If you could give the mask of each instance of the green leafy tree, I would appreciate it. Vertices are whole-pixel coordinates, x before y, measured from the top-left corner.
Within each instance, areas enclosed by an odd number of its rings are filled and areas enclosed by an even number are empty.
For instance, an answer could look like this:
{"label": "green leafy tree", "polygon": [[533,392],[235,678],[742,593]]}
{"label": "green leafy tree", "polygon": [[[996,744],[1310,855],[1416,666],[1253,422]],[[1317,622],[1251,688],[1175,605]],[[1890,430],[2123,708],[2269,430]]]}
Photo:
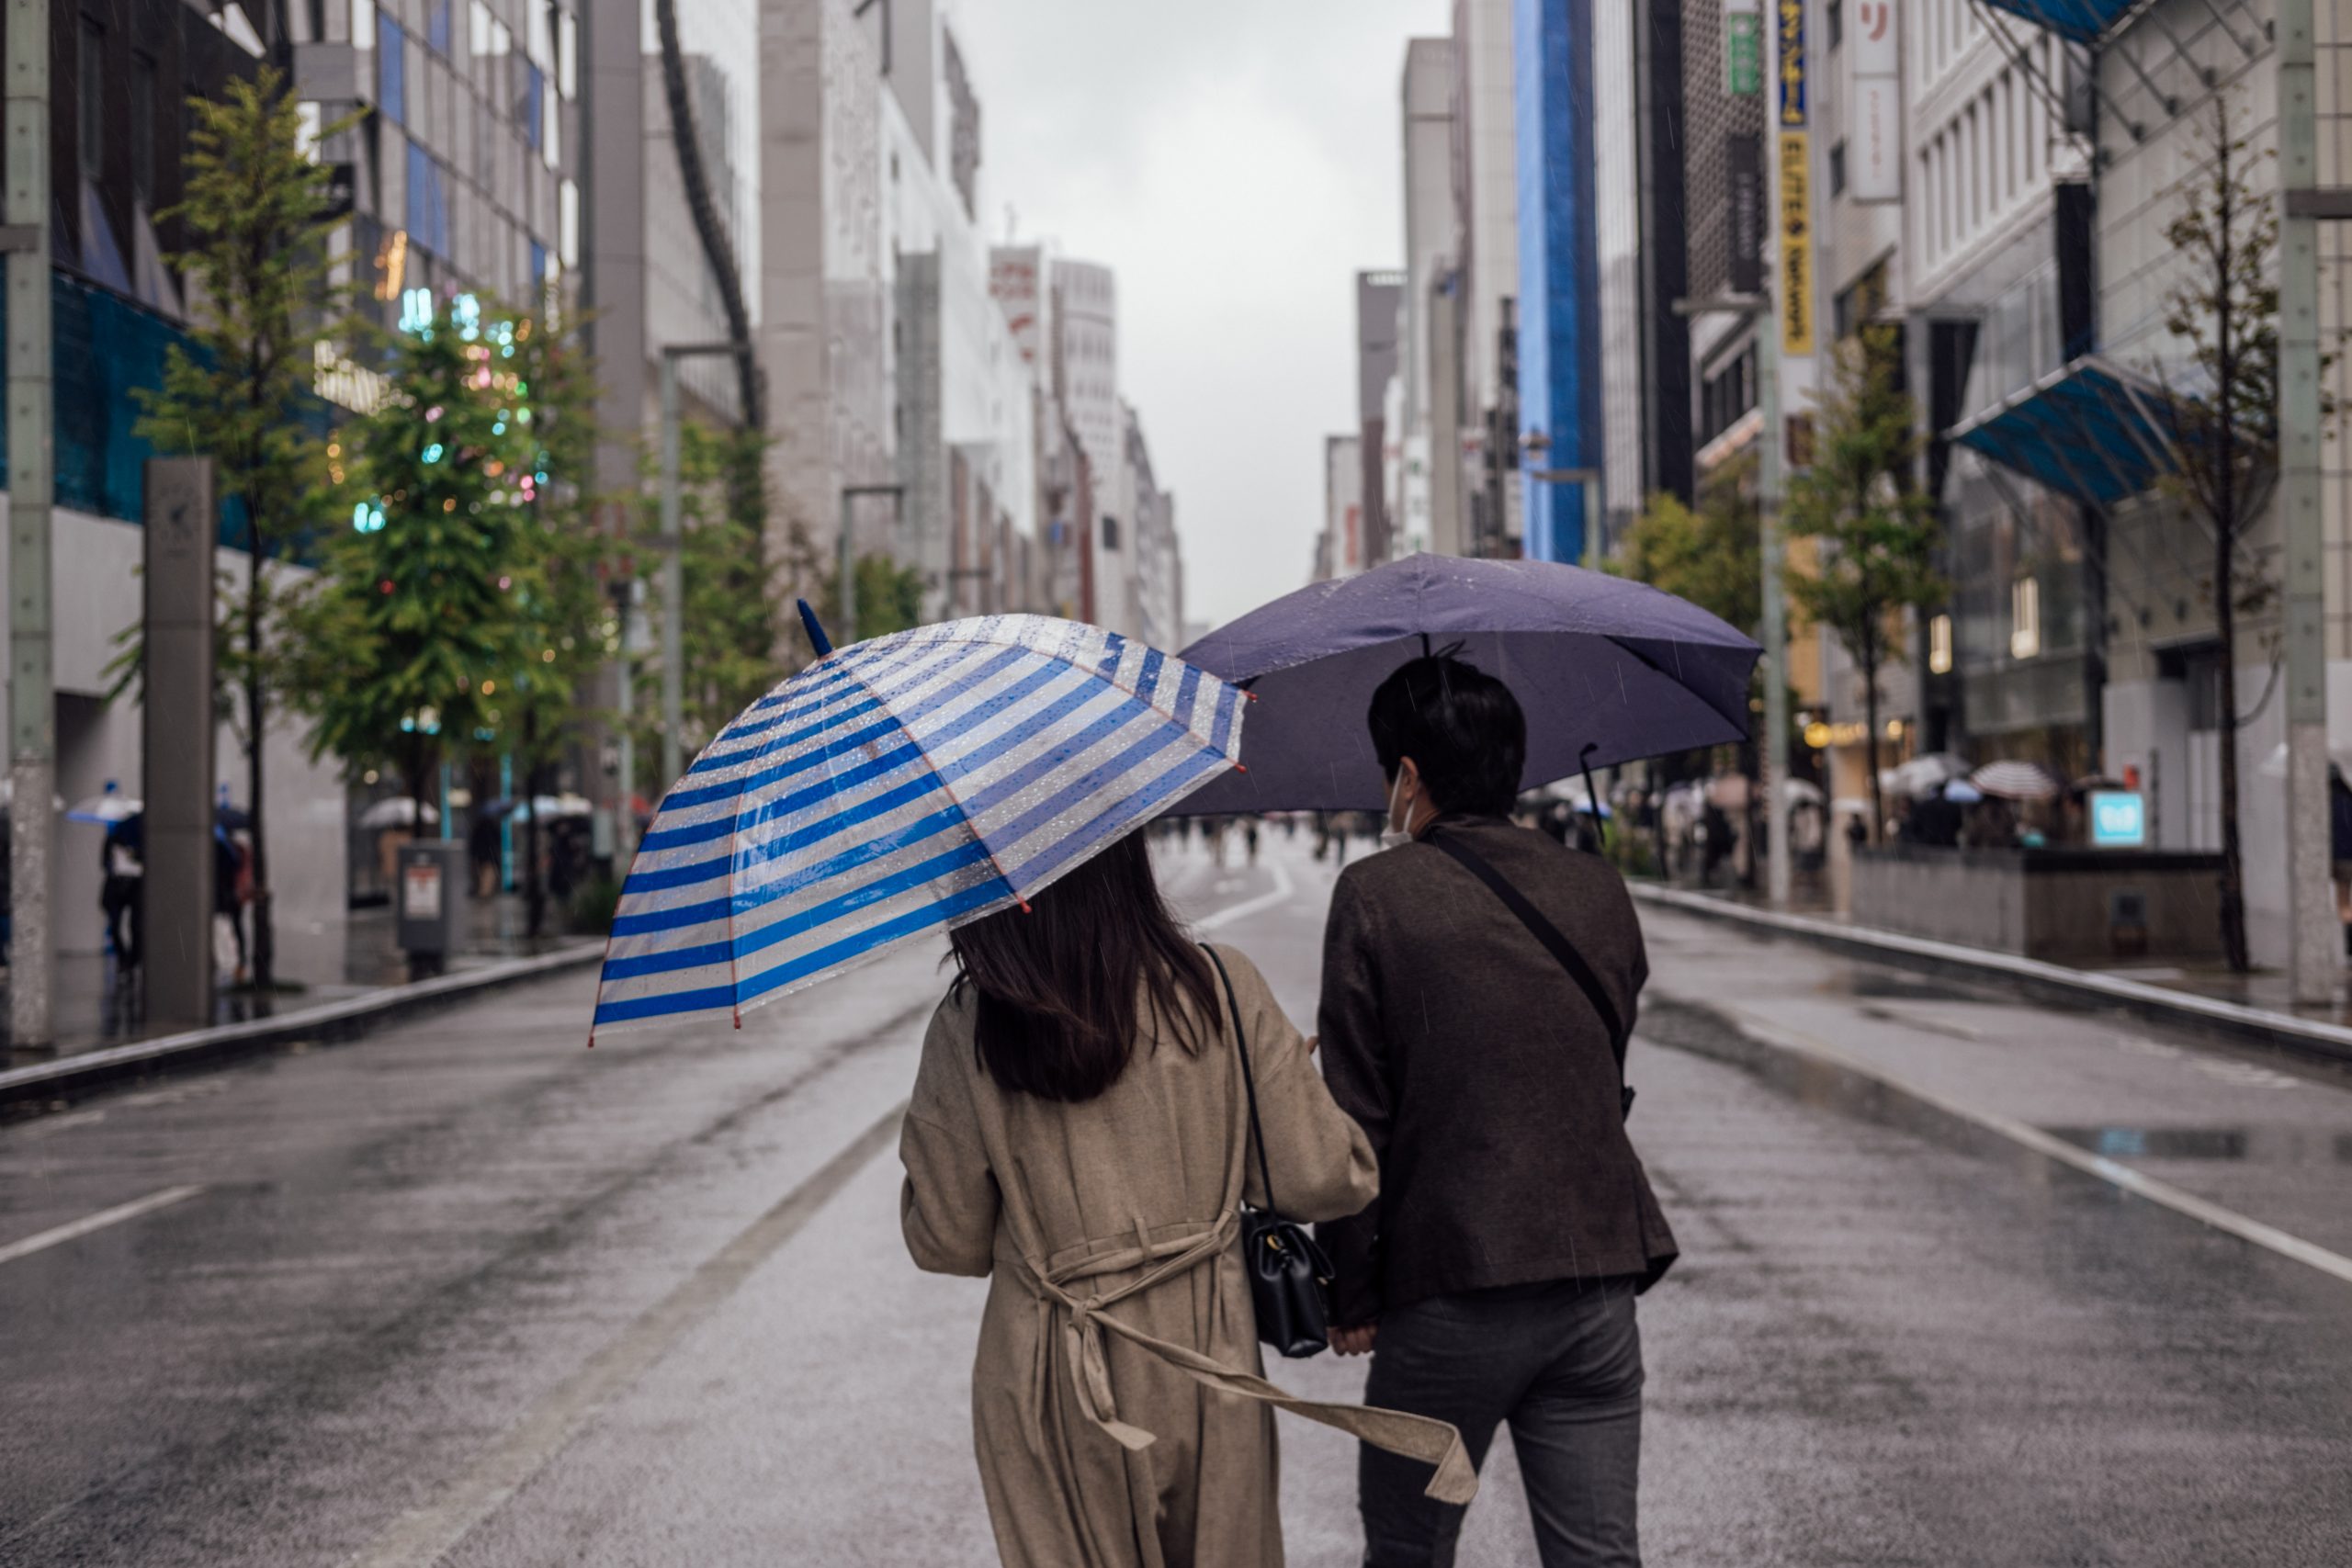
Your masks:
{"label": "green leafy tree", "polygon": [[387,765],[401,771],[421,824],[431,770],[438,761],[496,743],[515,694],[500,686],[524,661],[535,624],[523,608],[538,590],[531,511],[538,483],[525,463],[537,450],[526,435],[530,412],[508,371],[493,368],[495,348],[467,296],[452,303],[450,319],[402,335],[392,347],[387,398],[378,410],[345,429],[355,481],[348,523],[327,533],[313,587],[287,615],[300,649],[298,698],[314,720],[313,752],[338,756],[349,769]]}
{"label": "green leafy tree", "polygon": [[[533,482],[519,536],[514,649],[518,660],[502,682],[498,741],[522,765],[519,793],[526,801],[553,791],[556,768],[593,712],[583,699],[595,671],[614,654],[605,577],[616,564],[615,541],[596,528],[594,368],[575,332],[550,324],[547,317],[525,316],[497,322],[491,334],[497,376],[513,376],[510,407],[523,411],[509,427],[522,437],[513,459]],[[547,908],[540,841],[543,827],[536,810],[523,819],[526,927],[531,936],[541,934]]]}
{"label": "green leafy tree", "polygon": [[[302,152],[299,107],[279,73],[265,67],[252,80],[232,80],[220,100],[192,99],[185,200],[163,216],[178,219],[185,243],[171,258],[188,280],[190,347],[170,349],[161,388],[137,391],[144,410],[137,433],[161,452],[208,455],[215,460],[218,488],[252,570],[222,577],[215,670],[217,705],[232,726],[244,766],[254,893],[252,963],[256,989],[276,985],[264,740],[288,679],[283,610],[289,578],[264,567],[318,521],[327,474],[326,443],[311,390],[314,345],[343,332],[344,297],[329,281],[328,171]],[[135,627],[127,633],[116,691],[137,684],[141,653]]]}
{"label": "green leafy tree", "polygon": [[1801,618],[1835,635],[1862,675],[1872,840],[1880,835],[1884,814],[1879,766],[1879,674],[1888,662],[1904,658],[1898,627],[1905,614],[1941,604],[1949,588],[1937,565],[1940,531],[1933,502],[1911,482],[1920,445],[1915,402],[1898,385],[1899,348],[1890,330],[1871,328],[1838,346],[1831,387],[1815,394],[1815,460],[1789,484],[1783,525],[1789,536],[1815,540],[1817,558],[1810,570],[1792,567],[1783,577],[1789,597]]}
{"label": "green leafy tree", "polygon": [[1609,570],[1649,584],[1690,602],[1740,630],[1753,632],[1761,616],[1760,526],[1754,490],[1755,457],[1745,454],[1709,477],[1695,510],[1670,494],[1657,494],[1623,536],[1618,551],[1605,564]]}
{"label": "green leafy tree", "polygon": [[886,554],[876,552],[862,555],[855,563],[856,635],[861,641],[886,636],[922,625],[922,575],[917,568],[903,566]]}
{"label": "green leafy tree", "polygon": [[[1761,524],[1756,487],[1758,462],[1752,452],[1738,455],[1711,473],[1702,484],[1695,510],[1668,492],[1653,496],[1604,565],[1611,572],[1645,582],[1689,601],[1744,632],[1755,634],[1761,617]],[[1662,776],[1669,780],[1707,771],[1705,753],[1662,761]],[[1758,750],[1753,736],[1737,747],[1737,767],[1751,781],[1760,773]],[[1747,811],[1750,843],[1758,840],[1759,792],[1750,789]],[[1656,859],[1665,862],[1664,827],[1661,821]],[[1751,698],[1760,691],[1761,667],[1751,678]],[[1756,861],[1747,858],[1747,875],[1753,880]]]}
{"label": "green leafy tree", "polygon": [[[756,474],[761,438],[740,432],[720,432],[690,419],[680,429],[680,507],[684,669],[681,751],[691,757],[744,707],[772,688],[788,671],[778,660],[777,592],[761,547],[764,506],[746,513],[742,490],[747,471]],[[653,658],[633,671],[635,724],[640,769],[652,767],[658,755],[662,705],[660,660]],[[648,462],[650,481],[640,500],[639,572],[658,588],[660,507],[658,468]],[[658,592],[646,607],[658,643],[662,611]],[[668,785],[646,773],[653,793]]]}

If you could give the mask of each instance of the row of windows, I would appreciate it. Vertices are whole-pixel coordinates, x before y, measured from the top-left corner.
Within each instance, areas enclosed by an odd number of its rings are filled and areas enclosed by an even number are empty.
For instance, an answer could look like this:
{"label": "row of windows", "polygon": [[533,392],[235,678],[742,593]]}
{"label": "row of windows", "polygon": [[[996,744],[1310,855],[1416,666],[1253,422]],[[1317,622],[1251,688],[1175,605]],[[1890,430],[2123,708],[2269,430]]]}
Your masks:
{"label": "row of windows", "polygon": [[[102,179],[106,144],[107,30],[103,23],[85,16],[81,19],[77,61],[78,156],[82,175],[95,185]],[[143,205],[153,201],[155,173],[155,106],[160,96],[157,60],[144,51],[133,51],[128,130],[133,192]]]}
{"label": "row of windows", "polygon": [[[418,129],[435,143],[446,146],[454,139],[450,118],[461,110],[442,100],[426,106],[420,93],[412,95],[412,82],[421,89],[423,73],[413,67],[409,36],[390,15],[379,13],[377,19],[377,108],[390,123]],[[520,63],[512,95],[512,118],[522,132],[523,142],[551,169],[561,166],[560,104],[567,95],[550,91],[549,76],[540,66],[526,60]],[[492,102],[510,95],[491,94]]]}
{"label": "row of windows", "polygon": [[[2005,69],[1928,139],[1918,153],[1917,236],[1928,266],[1932,268],[2004,214],[2019,198],[2047,182],[2051,148],[2064,129],[2035,85],[2014,64]],[[2063,55],[2046,34],[2039,39],[2037,66],[2045,75],[2066,69]]]}

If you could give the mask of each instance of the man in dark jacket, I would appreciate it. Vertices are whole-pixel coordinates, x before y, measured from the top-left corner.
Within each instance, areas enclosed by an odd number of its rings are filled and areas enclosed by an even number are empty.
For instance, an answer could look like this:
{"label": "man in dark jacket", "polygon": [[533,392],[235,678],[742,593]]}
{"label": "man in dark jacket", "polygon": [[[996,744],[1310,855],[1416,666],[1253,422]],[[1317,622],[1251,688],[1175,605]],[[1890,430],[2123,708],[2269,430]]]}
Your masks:
{"label": "man in dark jacket", "polygon": [[[1449,838],[1499,874],[1581,956],[1622,1029],[1630,1030],[1646,966],[1637,919],[1622,880],[1605,862],[1509,821],[1525,756],[1525,718],[1505,685],[1461,660],[1440,657],[1408,662],[1375,693],[1369,717],[1374,749],[1390,787],[1390,835],[1410,840],[1347,869],[1336,886],[1327,931],[1319,1026],[1326,1076],[1339,1103],[1363,1125],[1381,1158],[1381,1198],[1363,1214],[1320,1228],[1334,1265],[1334,1348],[1374,1355],[1366,1403],[1453,1421],[1479,1463],[1499,1423],[1510,1424],[1544,1564],[1637,1564],[1636,1507],[1642,1369],[1634,1299],[1675,1259],[1676,1245],[1624,1131],[1617,1043],[1581,984],[1498,894],[1440,845]],[[1463,1509],[1426,1500],[1414,1463],[1366,1449],[1359,1463],[1368,1568],[1452,1563]]]}

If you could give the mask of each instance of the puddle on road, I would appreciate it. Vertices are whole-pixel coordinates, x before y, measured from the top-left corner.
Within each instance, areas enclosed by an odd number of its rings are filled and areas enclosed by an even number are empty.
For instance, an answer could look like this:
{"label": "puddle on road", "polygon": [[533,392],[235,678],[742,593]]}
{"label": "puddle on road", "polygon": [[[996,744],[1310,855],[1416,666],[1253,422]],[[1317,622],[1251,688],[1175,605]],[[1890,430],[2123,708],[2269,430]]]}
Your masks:
{"label": "puddle on road", "polygon": [[[2054,1126],[2043,1129],[2059,1139],[2101,1156],[2120,1159],[2244,1160],[2248,1155],[2248,1135],[2244,1129],[2205,1128],[2075,1127]],[[2342,1159],[2352,1139],[2337,1138],[2337,1156]]]}

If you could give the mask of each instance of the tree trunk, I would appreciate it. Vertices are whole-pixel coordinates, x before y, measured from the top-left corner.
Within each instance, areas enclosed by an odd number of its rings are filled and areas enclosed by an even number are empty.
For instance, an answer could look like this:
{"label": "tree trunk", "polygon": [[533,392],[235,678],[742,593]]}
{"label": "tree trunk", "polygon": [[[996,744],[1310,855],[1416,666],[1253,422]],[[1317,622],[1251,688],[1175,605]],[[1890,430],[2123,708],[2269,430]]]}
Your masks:
{"label": "tree trunk", "polygon": [[542,934],[546,906],[546,893],[541,868],[540,813],[537,809],[540,768],[537,750],[537,715],[526,707],[524,718],[525,767],[522,794],[526,806],[526,936],[535,941]]}
{"label": "tree trunk", "polygon": [[247,725],[244,747],[250,829],[253,908],[250,976],[254,991],[266,996],[275,988],[274,927],[266,821],[264,749],[267,718],[267,694],[260,665],[263,563],[257,521],[249,521],[248,547],[250,552],[243,618],[247,657],[245,693]]}
{"label": "tree trunk", "polygon": [[2219,758],[2222,851],[2219,902],[2224,958],[2233,973],[2245,973],[2251,967],[2245,928],[2239,795],[2234,631],[2234,541],[2238,532],[2234,412],[2237,405],[2238,345],[2234,337],[2232,181],[2226,110],[2217,107],[2221,124],[2214,278],[2217,424],[2212,491],[2215,558],[2213,587],[2219,643],[2218,678]]}
{"label": "tree trunk", "polygon": [[2245,973],[2251,967],[2245,928],[2237,756],[2238,716],[2236,712],[2233,588],[2231,533],[2222,529],[2217,536],[2215,569],[2217,625],[2220,641],[2218,666],[2219,759],[2222,863],[2219,893],[2222,936],[2225,960],[2233,972]]}
{"label": "tree trunk", "polygon": [[1879,765],[1879,696],[1876,679],[1879,663],[1874,639],[1866,639],[1862,666],[1865,686],[1866,763],[1871,814],[1868,828],[1868,841],[1874,846],[1883,841],[1884,818],[1883,795]]}

